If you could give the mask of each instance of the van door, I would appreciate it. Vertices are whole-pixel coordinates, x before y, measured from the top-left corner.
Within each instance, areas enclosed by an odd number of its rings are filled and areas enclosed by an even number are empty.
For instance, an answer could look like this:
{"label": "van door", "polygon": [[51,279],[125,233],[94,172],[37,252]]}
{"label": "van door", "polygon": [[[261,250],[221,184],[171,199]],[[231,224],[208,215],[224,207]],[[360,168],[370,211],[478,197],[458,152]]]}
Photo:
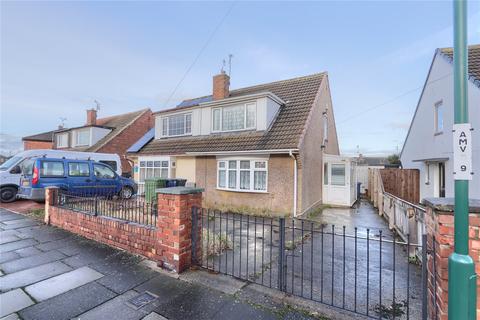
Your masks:
{"label": "van door", "polygon": [[112,170],[109,166],[97,163],[93,163],[93,170],[95,178],[95,186],[97,195],[112,196],[118,194],[121,188],[121,184],[119,183],[117,174]]}
{"label": "van door", "polygon": [[81,195],[90,196],[95,193],[95,179],[91,175],[90,164],[87,162],[81,162],[73,161],[68,163],[68,171],[69,191],[76,195]]}

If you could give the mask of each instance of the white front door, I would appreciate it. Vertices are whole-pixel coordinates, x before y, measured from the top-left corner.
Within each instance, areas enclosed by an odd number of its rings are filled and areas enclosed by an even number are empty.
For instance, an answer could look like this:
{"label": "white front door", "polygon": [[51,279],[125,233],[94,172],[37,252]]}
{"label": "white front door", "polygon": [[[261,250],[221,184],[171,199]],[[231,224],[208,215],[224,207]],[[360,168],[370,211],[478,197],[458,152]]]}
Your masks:
{"label": "white front door", "polygon": [[347,170],[347,166],[345,162],[325,162],[324,165],[324,170],[323,193],[324,197],[323,202],[327,204],[340,205],[350,205],[350,201],[349,197],[350,193],[349,172]]}

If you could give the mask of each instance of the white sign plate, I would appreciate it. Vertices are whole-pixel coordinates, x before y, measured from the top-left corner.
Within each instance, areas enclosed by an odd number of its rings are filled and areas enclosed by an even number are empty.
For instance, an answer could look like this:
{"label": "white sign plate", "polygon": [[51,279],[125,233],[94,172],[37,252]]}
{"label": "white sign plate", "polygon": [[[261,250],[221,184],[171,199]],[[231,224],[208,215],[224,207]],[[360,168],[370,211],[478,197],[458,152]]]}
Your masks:
{"label": "white sign plate", "polygon": [[453,172],[455,180],[472,180],[473,173],[472,162],[472,144],[471,125],[468,123],[461,124],[453,124],[453,148],[454,152],[453,157]]}

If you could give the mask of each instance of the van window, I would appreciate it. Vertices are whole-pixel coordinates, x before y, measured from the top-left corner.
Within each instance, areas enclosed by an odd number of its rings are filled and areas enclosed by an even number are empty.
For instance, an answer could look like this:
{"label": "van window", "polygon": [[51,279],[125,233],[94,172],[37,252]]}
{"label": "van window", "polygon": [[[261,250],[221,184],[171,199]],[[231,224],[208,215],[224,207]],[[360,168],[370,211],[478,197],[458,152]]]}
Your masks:
{"label": "van window", "polygon": [[64,172],[64,166],[63,162],[57,161],[43,161],[41,162],[40,175],[43,177],[63,177],[65,173]]}
{"label": "van window", "polygon": [[35,159],[26,159],[20,163],[22,173],[26,175],[32,175],[33,173],[33,166],[35,162]]}
{"label": "van window", "polygon": [[89,164],[87,163],[74,162],[70,162],[68,165],[69,169],[69,176],[84,177],[89,177],[90,173]]}
{"label": "van window", "polygon": [[100,160],[99,162],[107,165],[113,169],[115,172],[117,169],[117,163],[116,161]]}
{"label": "van window", "polygon": [[115,173],[108,167],[104,165],[94,164],[94,173],[95,177],[99,178],[108,179],[114,179],[115,177]]}

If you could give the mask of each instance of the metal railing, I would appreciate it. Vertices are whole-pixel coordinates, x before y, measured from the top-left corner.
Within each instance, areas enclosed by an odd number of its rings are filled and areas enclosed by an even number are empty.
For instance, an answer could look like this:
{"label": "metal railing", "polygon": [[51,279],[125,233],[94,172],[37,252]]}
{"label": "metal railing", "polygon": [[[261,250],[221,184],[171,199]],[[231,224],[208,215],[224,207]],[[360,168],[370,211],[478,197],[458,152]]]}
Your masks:
{"label": "metal railing", "polygon": [[353,228],[350,234],[345,226],[339,227],[306,220],[258,217],[197,208],[192,209],[192,220],[200,222],[200,227],[191,230],[202,230],[193,233],[193,248],[199,248],[194,244],[200,240],[200,252],[192,251],[192,257],[203,267],[209,270],[282,291],[289,294],[318,302],[373,318],[382,319],[421,319],[427,305],[427,270],[420,265],[420,259],[414,259],[407,253],[412,250],[417,250],[426,257],[426,235],[421,238],[421,243],[412,243],[407,234],[407,241],[400,241],[388,231],[358,228]]}
{"label": "metal railing", "polygon": [[158,215],[156,202],[147,203],[142,197],[136,197],[129,199],[123,199],[106,196],[101,192],[95,193],[81,194],[75,193],[59,192],[57,200],[55,203],[56,206],[74,211],[96,216],[102,216],[140,224],[156,228]]}

